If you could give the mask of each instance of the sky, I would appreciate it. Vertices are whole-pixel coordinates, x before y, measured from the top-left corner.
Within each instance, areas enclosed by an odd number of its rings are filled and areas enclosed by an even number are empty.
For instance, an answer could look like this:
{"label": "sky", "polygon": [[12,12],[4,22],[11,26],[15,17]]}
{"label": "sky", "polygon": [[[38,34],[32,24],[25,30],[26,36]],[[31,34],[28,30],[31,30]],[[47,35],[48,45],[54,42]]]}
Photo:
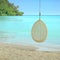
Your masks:
{"label": "sky", "polygon": [[60,0],[41,0],[41,11],[42,15],[60,15]]}
{"label": "sky", "polygon": [[17,6],[18,5],[19,6],[19,10],[24,12],[24,15],[38,15],[39,11],[39,0],[9,0],[10,2],[15,4]]}
{"label": "sky", "polygon": [[[60,15],[60,6],[59,8],[60,4],[60,0],[9,0],[9,2],[14,3],[14,5],[18,6],[17,5],[19,6],[19,9],[17,10],[22,11],[24,12],[24,15],[39,15],[39,10],[40,8],[41,15]],[[39,4],[40,2],[40,6]]]}

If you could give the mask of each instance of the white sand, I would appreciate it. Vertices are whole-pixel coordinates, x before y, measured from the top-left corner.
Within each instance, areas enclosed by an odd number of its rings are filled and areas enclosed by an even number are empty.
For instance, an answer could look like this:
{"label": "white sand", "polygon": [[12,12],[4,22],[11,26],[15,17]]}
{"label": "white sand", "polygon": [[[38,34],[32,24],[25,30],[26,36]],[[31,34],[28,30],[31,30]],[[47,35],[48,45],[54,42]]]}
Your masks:
{"label": "white sand", "polygon": [[45,52],[39,51],[35,51],[36,48],[34,47],[28,46],[23,46],[21,45],[17,46],[19,45],[14,45],[10,44],[12,45],[8,44],[0,44],[0,60],[60,60],[60,52]]}

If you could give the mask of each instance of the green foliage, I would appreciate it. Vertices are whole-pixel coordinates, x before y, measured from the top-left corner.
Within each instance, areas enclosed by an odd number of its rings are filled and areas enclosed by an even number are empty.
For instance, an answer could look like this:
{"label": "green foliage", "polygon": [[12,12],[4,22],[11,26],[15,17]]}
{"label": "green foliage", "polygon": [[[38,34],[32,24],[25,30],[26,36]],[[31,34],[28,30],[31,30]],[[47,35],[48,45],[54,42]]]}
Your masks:
{"label": "green foliage", "polygon": [[18,6],[13,6],[15,5],[11,3],[10,4],[8,0],[0,0],[0,16],[21,16],[25,13],[18,11]]}

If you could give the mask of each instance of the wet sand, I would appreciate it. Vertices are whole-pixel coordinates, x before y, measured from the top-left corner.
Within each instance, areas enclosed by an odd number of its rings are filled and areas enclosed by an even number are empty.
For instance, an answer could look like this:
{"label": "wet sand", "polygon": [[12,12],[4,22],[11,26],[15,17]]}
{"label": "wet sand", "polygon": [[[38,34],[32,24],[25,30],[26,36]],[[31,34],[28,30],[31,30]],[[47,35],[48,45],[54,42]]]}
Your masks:
{"label": "wet sand", "polygon": [[0,60],[60,60],[60,52],[54,52],[42,51],[38,51],[34,50],[36,49],[36,47],[30,46],[24,46],[20,45],[6,44],[0,44]]}

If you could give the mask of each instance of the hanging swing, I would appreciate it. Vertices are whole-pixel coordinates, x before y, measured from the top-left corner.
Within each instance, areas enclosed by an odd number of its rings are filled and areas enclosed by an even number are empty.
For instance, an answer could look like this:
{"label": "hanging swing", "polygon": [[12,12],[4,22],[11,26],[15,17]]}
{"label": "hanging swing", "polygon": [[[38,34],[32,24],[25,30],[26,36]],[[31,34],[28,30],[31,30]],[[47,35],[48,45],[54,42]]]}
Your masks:
{"label": "hanging swing", "polygon": [[[40,43],[45,41],[47,37],[47,27],[45,23],[41,20],[41,17],[40,19],[41,14],[39,12],[39,17],[38,21],[34,23],[31,31],[31,34],[34,41]],[[39,8],[39,10],[40,10],[40,9]]]}

